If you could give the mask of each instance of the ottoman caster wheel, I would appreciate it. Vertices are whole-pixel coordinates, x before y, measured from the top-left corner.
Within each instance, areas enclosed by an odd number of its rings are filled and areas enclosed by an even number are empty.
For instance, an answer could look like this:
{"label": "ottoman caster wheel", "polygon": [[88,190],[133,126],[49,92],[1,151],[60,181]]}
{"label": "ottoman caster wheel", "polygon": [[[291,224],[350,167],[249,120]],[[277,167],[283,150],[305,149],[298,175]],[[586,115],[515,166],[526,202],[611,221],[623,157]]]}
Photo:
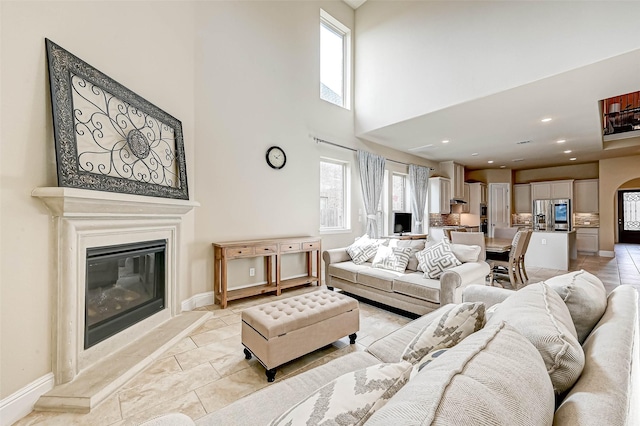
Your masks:
{"label": "ottoman caster wheel", "polygon": [[357,336],[357,334],[355,333],[349,335],[350,343],[351,344],[355,344]]}
{"label": "ottoman caster wheel", "polygon": [[249,360],[250,359],[252,358],[252,355],[250,351],[246,348],[244,348],[245,359]]}
{"label": "ottoman caster wheel", "polygon": [[274,382],[276,373],[276,369],[275,368],[273,369],[266,370],[267,381],[270,382]]}

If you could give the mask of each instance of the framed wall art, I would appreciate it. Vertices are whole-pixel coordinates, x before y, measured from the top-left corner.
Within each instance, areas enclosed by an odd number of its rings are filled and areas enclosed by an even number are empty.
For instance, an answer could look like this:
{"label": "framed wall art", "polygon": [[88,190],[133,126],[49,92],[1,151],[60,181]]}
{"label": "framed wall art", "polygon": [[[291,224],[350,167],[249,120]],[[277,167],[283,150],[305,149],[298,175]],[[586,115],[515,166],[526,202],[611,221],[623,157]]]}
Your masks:
{"label": "framed wall art", "polygon": [[180,121],[46,38],[56,152],[58,181],[59,186],[169,198],[188,199],[188,191],[182,126]]}

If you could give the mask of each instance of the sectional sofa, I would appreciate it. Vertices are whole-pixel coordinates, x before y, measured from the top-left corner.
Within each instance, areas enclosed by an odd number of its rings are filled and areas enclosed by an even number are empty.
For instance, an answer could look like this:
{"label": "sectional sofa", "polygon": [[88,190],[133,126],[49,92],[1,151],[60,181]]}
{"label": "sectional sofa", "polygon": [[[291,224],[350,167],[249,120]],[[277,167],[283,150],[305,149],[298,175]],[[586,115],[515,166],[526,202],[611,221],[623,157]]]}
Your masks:
{"label": "sectional sofa", "polygon": [[[466,288],[463,296],[464,304],[450,304],[417,319],[373,343],[364,352],[352,346],[352,352],[325,364],[268,386],[196,421],[200,425],[253,425],[284,424],[293,418],[292,424],[306,424],[307,416],[326,416],[344,407],[351,424],[384,425],[452,424],[461,425],[496,424],[523,425],[628,426],[640,424],[640,371],[638,321],[638,293],[632,286],[620,286],[607,296],[602,283],[590,273],[578,271],[525,287],[517,292],[485,286],[472,285]],[[413,366],[410,378],[398,381],[376,402],[367,405],[364,410],[349,410],[358,405],[358,392],[335,395],[339,383],[350,376],[363,377],[370,373],[401,366],[407,350],[440,324],[458,321],[456,327],[469,322],[459,320],[461,313],[470,312],[466,305],[472,306],[475,313],[474,331],[464,339],[454,339],[422,359],[419,371]],[[447,330],[457,330],[448,335],[461,337],[457,328],[446,326]]]}

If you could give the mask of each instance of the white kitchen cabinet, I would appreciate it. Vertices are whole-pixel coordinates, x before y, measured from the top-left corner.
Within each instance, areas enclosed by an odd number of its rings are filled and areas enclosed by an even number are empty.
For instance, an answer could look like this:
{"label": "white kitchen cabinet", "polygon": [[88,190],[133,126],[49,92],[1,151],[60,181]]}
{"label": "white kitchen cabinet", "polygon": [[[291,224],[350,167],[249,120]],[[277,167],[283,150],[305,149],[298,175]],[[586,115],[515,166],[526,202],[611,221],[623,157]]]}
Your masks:
{"label": "white kitchen cabinet", "polygon": [[599,213],[599,179],[588,179],[586,180],[576,180],[574,183],[574,196],[573,211],[577,213]]}
{"label": "white kitchen cabinet", "polygon": [[576,228],[576,246],[578,252],[592,253],[594,254],[598,253],[599,249],[599,228]]}
{"label": "white kitchen cabinet", "polygon": [[440,168],[444,175],[450,179],[451,189],[451,198],[464,199],[464,166],[459,164],[452,161],[440,162]]}
{"label": "white kitchen cabinet", "polygon": [[514,206],[514,213],[532,213],[532,208],[531,185],[527,184],[518,184],[513,186]]}
{"label": "white kitchen cabinet", "polygon": [[469,183],[469,194],[468,205],[469,209],[468,213],[479,216],[481,215],[480,205],[482,204],[487,205],[487,185],[483,183],[477,182]]}
{"label": "white kitchen cabinet", "polygon": [[564,181],[559,181],[537,182],[531,183],[531,200],[548,199],[573,199],[573,180],[562,180]]}
{"label": "white kitchen cabinet", "polygon": [[465,202],[466,200],[466,204],[462,205],[462,209],[461,212],[464,213],[470,213],[470,186],[468,183],[464,183],[464,196],[463,198]]}
{"label": "white kitchen cabinet", "polygon": [[449,179],[440,177],[434,177],[429,179],[429,213],[442,214],[447,214],[451,213],[451,206],[450,202],[451,198],[451,182]]}

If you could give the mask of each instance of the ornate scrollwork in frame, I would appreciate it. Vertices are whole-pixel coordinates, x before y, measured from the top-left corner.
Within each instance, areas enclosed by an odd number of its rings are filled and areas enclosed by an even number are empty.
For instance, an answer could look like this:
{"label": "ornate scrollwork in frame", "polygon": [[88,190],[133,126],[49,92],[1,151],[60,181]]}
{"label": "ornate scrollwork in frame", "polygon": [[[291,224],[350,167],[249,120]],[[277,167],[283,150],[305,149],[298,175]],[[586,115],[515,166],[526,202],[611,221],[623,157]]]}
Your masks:
{"label": "ornate scrollwork in frame", "polygon": [[59,186],[169,198],[188,199],[188,191],[182,126],[180,121],[49,40],[46,40],[56,150],[58,182]]}

